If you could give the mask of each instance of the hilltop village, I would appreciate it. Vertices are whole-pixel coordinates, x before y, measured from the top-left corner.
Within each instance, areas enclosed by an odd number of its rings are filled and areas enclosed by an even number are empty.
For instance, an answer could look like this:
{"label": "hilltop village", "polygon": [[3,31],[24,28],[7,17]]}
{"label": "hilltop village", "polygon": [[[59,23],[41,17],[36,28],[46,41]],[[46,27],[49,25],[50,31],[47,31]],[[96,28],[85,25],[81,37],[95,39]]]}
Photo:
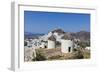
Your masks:
{"label": "hilltop village", "polygon": [[[48,60],[59,59],[57,60],[62,59],[73,59],[75,58],[71,58],[74,52],[74,56],[75,55],[77,51],[80,57],[81,53],[80,55],[81,51],[83,53],[82,51],[86,51],[87,54],[88,52],[90,56],[90,41],[89,43],[90,39],[88,41],[83,40],[83,37],[82,39],[78,38],[76,38],[75,34],[69,33],[70,32],[65,32],[61,29],[53,29],[55,30],[51,31],[47,34],[41,35],[43,36],[39,36],[36,38],[25,38],[24,43],[24,51],[25,49],[24,54],[25,54],[24,56],[24,60],[27,61],[37,61]],[[83,42],[85,41],[85,43]],[[84,58],[84,55],[83,56]]]}

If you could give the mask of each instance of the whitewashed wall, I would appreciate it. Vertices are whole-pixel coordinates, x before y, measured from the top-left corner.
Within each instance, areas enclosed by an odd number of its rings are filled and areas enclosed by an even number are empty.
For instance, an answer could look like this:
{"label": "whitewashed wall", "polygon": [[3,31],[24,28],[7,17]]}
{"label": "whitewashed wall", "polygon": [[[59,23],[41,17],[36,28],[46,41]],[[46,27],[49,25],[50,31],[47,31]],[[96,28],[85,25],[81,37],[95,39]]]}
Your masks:
{"label": "whitewashed wall", "polygon": [[55,41],[48,40],[48,49],[56,48],[55,47]]}
{"label": "whitewashed wall", "polygon": [[61,40],[61,51],[64,53],[68,53],[69,51],[69,47],[71,47],[70,52],[72,52],[73,48],[73,44],[74,46],[73,41],[69,40]]}

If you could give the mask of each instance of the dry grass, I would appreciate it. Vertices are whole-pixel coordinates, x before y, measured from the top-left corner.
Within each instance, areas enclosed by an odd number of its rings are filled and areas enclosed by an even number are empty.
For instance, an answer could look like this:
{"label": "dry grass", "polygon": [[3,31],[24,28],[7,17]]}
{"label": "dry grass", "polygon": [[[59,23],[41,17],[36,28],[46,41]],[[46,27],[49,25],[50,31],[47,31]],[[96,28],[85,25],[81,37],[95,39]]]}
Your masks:
{"label": "dry grass", "polygon": [[52,48],[54,49],[36,49],[36,52],[39,52],[43,55],[48,59],[49,57],[56,56],[60,55],[61,57],[61,53],[60,49],[56,49]]}
{"label": "dry grass", "polygon": [[90,51],[88,50],[83,50],[77,51],[70,53],[63,53],[62,54],[61,49],[57,48],[49,49],[43,49],[39,48],[41,49],[36,49],[36,52],[41,53],[41,56],[42,54],[45,58],[46,56],[46,60],[62,60],[75,59],[89,59],[90,57]]}
{"label": "dry grass", "polygon": [[84,58],[85,59],[89,59],[90,57],[90,50],[84,50],[82,51]]}

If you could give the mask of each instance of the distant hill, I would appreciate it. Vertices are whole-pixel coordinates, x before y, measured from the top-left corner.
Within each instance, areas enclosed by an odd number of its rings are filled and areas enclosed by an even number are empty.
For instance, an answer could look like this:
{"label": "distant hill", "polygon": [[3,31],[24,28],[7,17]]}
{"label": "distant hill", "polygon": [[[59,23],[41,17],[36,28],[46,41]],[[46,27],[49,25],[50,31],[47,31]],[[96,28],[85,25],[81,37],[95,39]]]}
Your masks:
{"label": "distant hill", "polygon": [[55,32],[59,34],[63,34],[65,38],[66,37],[69,38],[67,37],[75,39],[80,39],[80,41],[85,42],[89,42],[90,40],[90,32],[86,31],[73,32],[65,32],[64,30],[60,29],[55,29],[50,32],[54,33],[55,33]]}
{"label": "distant hill", "polygon": [[43,36],[45,34],[40,33],[42,34],[38,33],[36,33],[24,32],[24,38],[38,38],[39,36]]}
{"label": "distant hill", "polygon": [[55,29],[50,32],[54,33],[55,32],[59,34],[66,34],[66,36],[68,36],[82,40],[89,40],[90,38],[90,32],[86,31],[73,32],[65,32],[64,30],[60,29]]}
{"label": "distant hill", "polygon": [[[80,39],[80,41],[85,42],[90,42],[90,32],[86,31],[72,32],[65,32],[64,30],[60,29],[55,29],[50,32],[54,33],[55,33],[55,32],[59,34],[60,35],[61,34],[66,36],[63,37],[66,37],[76,39]],[[26,32],[24,34],[26,39],[27,38],[39,38],[37,37],[42,36],[46,34],[38,33],[32,33]]]}
{"label": "distant hill", "polygon": [[86,41],[90,41],[90,32],[86,31],[78,31],[80,32],[72,33],[71,32],[71,36],[74,38],[79,39],[84,42]]}

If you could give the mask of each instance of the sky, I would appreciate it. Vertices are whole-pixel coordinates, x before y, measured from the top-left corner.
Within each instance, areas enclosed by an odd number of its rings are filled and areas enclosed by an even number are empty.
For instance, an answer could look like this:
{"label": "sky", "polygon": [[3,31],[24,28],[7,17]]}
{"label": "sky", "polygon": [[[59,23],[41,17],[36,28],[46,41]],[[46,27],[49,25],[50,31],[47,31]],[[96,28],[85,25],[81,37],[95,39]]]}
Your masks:
{"label": "sky", "polygon": [[53,12],[47,12],[31,11],[24,11],[24,30],[25,32],[36,33],[48,33],[48,32],[53,30],[57,28],[59,28],[65,31],[66,32],[75,32],[84,31],[82,30],[86,31],[90,31],[90,14],[76,13],[69,13]]}

